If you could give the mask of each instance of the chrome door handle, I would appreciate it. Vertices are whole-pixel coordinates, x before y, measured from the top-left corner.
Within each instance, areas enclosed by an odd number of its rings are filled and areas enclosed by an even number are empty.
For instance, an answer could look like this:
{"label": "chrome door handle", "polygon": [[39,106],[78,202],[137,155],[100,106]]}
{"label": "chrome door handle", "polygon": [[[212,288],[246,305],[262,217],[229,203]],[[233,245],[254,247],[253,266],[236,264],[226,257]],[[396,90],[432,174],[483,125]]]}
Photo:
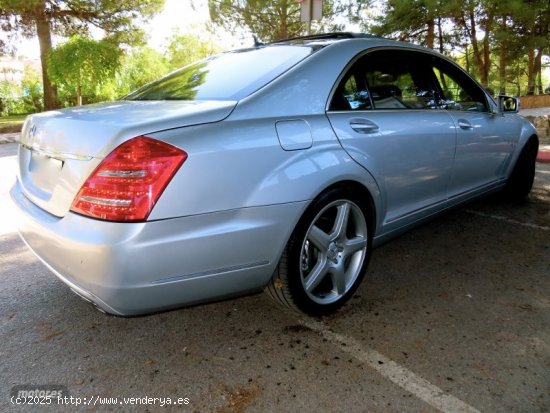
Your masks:
{"label": "chrome door handle", "polygon": [[349,124],[351,128],[355,131],[359,133],[372,133],[378,131],[379,128],[378,125],[371,121],[366,119],[352,119]]}
{"label": "chrome door handle", "polygon": [[473,129],[473,128],[472,124],[468,121],[463,119],[459,119],[457,122],[459,127],[462,129]]}

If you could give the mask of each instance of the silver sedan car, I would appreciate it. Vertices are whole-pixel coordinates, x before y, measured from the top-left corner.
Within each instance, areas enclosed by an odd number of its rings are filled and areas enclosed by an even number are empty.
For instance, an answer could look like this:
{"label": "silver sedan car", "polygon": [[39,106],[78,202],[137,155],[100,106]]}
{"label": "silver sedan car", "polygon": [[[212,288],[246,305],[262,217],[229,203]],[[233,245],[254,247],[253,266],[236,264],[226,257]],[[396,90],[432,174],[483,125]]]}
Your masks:
{"label": "silver sedan car", "polygon": [[74,291],[108,313],[126,316],[147,313],[266,290],[277,302],[311,315],[333,313],[352,296],[365,274],[372,249],[417,224],[482,195],[498,191],[511,199],[524,199],[532,187],[538,142],[535,127],[518,115],[519,101],[502,95],[496,101],[454,62],[429,49],[366,35],[339,33],[292,39],[216,55],[183,68],[137,90],[119,101],[30,115],[24,125],[20,144],[18,177],[10,194],[21,215],[20,235],[46,266]]}

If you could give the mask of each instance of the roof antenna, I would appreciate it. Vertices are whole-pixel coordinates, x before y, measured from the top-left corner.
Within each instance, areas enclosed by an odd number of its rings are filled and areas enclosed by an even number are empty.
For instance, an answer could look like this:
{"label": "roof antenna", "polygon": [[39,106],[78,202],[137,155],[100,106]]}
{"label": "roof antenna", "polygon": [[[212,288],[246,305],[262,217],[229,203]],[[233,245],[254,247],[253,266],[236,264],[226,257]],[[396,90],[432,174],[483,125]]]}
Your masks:
{"label": "roof antenna", "polygon": [[264,46],[264,42],[263,44],[261,41],[260,42],[256,34],[252,34],[254,41],[254,47],[257,47]]}

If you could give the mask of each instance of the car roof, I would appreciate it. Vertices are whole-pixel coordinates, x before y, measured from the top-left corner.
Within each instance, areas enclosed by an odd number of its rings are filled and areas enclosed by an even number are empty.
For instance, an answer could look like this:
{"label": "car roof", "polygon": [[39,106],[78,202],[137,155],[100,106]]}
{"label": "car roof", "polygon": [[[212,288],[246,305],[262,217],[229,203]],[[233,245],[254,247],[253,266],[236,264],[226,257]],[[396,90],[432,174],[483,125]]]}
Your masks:
{"label": "car roof", "polygon": [[345,32],[335,32],[333,33],[325,33],[302,36],[279,40],[274,41],[266,44],[307,44],[313,42],[323,41],[325,43],[331,43],[347,39],[385,39],[382,37],[377,35],[365,33]]}
{"label": "car roof", "polygon": [[345,32],[335,32],[333,33],[323,33],[278,40],[267,43],[261,43],[255,37],[255,44],[253,48],[275,46],[283,45],[286,46],[308,46],[316,49],[320,49],[340,43],[355,42],[359,42],[363,43],[365,48],[370,47],[393,47],[406,48],[428,52],[434,54],[440,54],[433,50],[408,42],[399,41],[385,37],[367,33]]}

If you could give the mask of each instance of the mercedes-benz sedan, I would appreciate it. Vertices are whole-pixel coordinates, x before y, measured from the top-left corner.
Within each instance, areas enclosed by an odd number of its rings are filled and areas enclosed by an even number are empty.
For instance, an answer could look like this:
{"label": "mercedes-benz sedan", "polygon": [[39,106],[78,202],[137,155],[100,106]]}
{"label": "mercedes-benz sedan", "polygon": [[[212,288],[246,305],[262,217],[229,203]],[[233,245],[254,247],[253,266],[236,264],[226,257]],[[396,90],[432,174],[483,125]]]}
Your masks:
{"label": "mercedes-benz sedan", "polygon": [[188,66],[138,90],[120,101],[47,112],[28,117],[20,141],[18,178],[11,195],[21,214],[20,236],[49,269],[77,293],[112,315],[135,315],[265,290],[285,305],[315,316],[333,312],[351,297],[365,274],[372,248],[435,215],[477,197],[499,190],[513,199],[524,199],[532,187],[538,142],[534,126],[516,114],[520,102],[511,96],[494,99],[456,64],[433,50],[376,37],[341,33],[293,39],[220,54]]}

